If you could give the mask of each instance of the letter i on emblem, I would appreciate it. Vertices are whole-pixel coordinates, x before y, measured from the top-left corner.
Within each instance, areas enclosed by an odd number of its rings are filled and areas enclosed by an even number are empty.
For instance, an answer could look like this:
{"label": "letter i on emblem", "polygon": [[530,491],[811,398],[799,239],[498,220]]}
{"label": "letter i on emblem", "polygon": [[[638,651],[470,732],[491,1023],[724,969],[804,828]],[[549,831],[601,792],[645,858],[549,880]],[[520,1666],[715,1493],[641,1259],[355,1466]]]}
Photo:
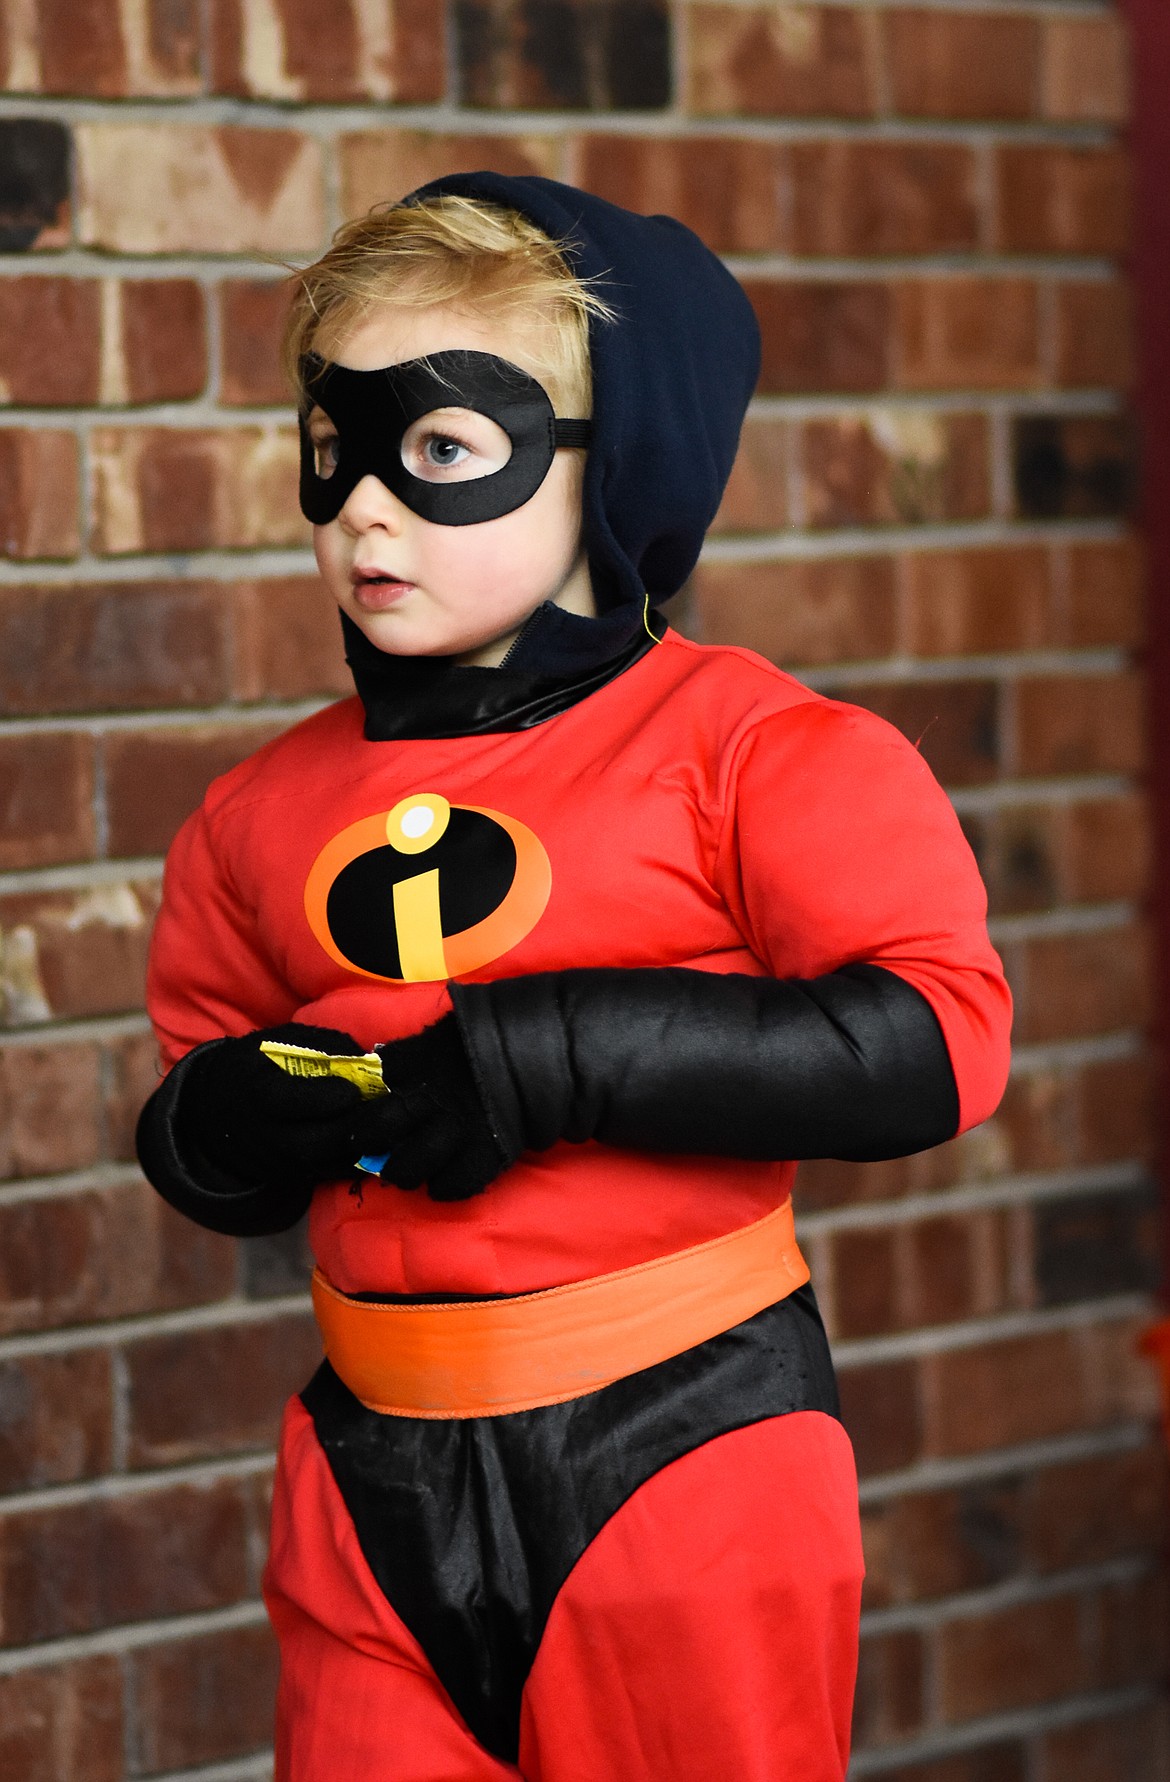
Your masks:
{"label": "letter i on emblem", "polygon": [[[393,911],[403,981],[442,980],[447,974],[442,935],[438,869],[429,869],[396,883],[393,888]],[[448,800],[429,792],[402,800],[386,817],[386,836],[392,848],[403,854],[423,854],[435,845],[444,835],[451,815]]]}

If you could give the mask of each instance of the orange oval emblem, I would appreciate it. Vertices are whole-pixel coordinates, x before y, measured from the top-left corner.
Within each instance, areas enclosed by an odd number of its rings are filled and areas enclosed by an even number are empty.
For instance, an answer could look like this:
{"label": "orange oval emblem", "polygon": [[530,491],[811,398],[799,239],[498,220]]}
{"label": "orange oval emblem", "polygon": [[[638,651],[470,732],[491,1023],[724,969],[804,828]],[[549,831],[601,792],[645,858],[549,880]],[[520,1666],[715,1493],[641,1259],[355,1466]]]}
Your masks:
{"label": "orange oval emblem", "polygon": [[551,890],[551,865],[536,834],[514,818],[489,808],[451,804],[438,793],[419,793],[404,799],[390,811],[364,818],[341,831],[320,852],[306,880],[304,903],[311,930],[328,955],[347,971],[389,982],[435,981],[472,973],[508,952],[530,932],[544,912]]}

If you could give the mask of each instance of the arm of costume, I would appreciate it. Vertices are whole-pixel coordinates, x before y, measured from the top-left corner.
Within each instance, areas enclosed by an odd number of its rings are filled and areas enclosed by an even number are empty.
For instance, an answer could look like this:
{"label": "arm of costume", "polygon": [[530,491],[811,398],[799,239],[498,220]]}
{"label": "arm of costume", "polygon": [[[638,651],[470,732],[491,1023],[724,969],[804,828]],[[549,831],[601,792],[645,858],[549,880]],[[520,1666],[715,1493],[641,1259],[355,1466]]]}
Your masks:
{"label": "arm of costume", "polygon": [[886,723],[856,709],[816,702],[762,722],[742,741],[728,775],[713,879],[756,956],[775,978],[688,969],[575,970],[451,987],[452,1005],[492,1125],[507,1156],[564,1138],[676,1153],[707,1153],[761,1159],[884,1159],[933,1146],[991,1114],[1006,1082],[1010,1000],[999,961],[986,937],[984,888],[951,806],[916,750]]}
{"label": "arm of costume", "polygon": [[171,1205],[204,1227],[240,1237],[288,1229],[303,1215],[311,1199],[312,1185],[246,1182],[216,1166],[202,1151],[188,1113],[190,1081],[209,1049],[226,1038],[289,1021],[296,1009],[293,996],[259,943],[247,910],[217,854],[206,809],[199,810],[182,827],[166,859],[162,901],[153,936],[147,978],[147,1004],[168,1073],[142,1110],[137,1129],[138,1158],[151,1184]]}

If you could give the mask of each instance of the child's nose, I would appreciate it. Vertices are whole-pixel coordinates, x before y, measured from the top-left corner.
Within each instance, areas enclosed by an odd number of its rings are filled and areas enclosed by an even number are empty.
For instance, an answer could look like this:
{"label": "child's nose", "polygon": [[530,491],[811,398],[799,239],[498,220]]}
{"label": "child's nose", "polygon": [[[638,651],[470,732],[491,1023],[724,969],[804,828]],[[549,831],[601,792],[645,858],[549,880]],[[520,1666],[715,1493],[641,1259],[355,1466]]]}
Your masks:
{"label": "child's nose", "polygon": [[372,473],[361,478],[350,493],[341,509],[339,517],[344,528],[356,534],[363,533],[377,525],[395,535],[401,531],[404,518],[408,511],[403,503]]}

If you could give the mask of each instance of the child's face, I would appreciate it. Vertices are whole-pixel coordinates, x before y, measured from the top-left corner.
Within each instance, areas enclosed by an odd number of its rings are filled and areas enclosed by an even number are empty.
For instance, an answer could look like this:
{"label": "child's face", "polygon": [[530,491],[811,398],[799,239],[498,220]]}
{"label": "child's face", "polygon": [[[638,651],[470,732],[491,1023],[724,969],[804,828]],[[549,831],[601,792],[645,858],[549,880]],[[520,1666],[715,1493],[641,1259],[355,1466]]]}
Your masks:
{"label": "child's face", "polygon": [[[536,493],[521,506],[495,519],[455,526],[422,519],[371,473],[357,482],[334,521],[313,527],[315,553],[323,579],[338,604],[378,649],[398,655],[452,655],[467,663],[490,665],[500,660],[528,616],[545,600],[591,616],[595,611],[587,564],[580,542],[582,451],[561,449]],[[343,366],[362,372],[461,347],[498,355],[539,377],[519,324],[438,306],[418,311],[386,309],[376,312],[333,345],[328,357]],[[508,451],[507,436],[487,417],[467,409],[442,411],[452,428],[449,439],[422,439],[412,448],[425,453],[429,480],[457,480],[493,468]],[[327,465],[334,427],[320,407],[309,415],[308,427],[319,465]]]}

